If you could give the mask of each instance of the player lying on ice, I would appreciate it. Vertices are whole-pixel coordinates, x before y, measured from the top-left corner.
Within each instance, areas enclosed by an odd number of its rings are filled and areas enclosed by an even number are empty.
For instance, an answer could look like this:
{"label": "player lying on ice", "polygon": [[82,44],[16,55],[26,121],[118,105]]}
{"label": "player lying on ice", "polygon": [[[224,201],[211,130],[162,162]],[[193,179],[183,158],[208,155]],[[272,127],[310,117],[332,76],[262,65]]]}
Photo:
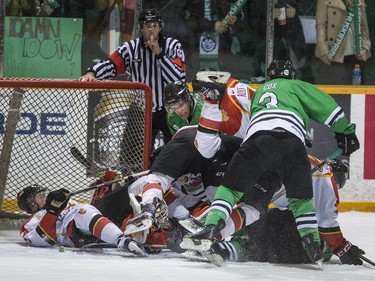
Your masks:
{"label": "player lying on ice", "polygon": [[[320,249],[320,240],[315,210],[312,199],[313,195],[310,165],[305,147],[305,137],[309,127],[310,119],[328,126],[335,134],[339,148],[348,156],[359,148],[359,143],[355,133],[355,125],[349,123],[343,111],[329,95],[310,84],[298,80],[294,80],[295,70],[289,61],[273,61],[266,72],[270,80],[258,88],[254,95],[251,104],[250,124],[242,144],[229,163],[222,182],[218,189],[205,222],[205,228],[200,232],[187,237],[185,243],[186,248],[209,251],[212,244],[217,241],[220,230],[225,227],[225,222],[232,212],[235,205],[241,198],[259,211],[259,214],[265,214],[266,210],[264,203],[271,200],[273,195],[276,190],[272,187],[259,194],[256,184],[259,178],[269,173],[278,175],[285,185],[289,207],[292,212],[297,223],[303,246],[312,261],[322,266],[323,255]],[[213,115],[210,121],[208,115],[204,115],[202,110],[202,116],[198,130],[202,138],[198,139],[198,133],[195,144],[201,152],[206,153],[206,149],[201,149],[215,144],[222,119],[222,114]],[[219,103],[221,93],[218,88],[213,87],[206,95],[212,104]],[[210,140],[205,143],[204,139]]]}
{"label": "player lying on ice", "polygon": [[70,247],[81,247],[87,244],[100,241],[112,244],[117,245],[119,251],[127,252],[142,256],[146,255],[141,245],[129,237],[125,236],[123,232],[110,220],[102,215],[98,209],[89,204],[80,204],[70,198],[70,194],[69,190],[63,188],[49,192],[47,188],[35,184],[25,188],[18,193],[17,199],[19,207],[31,215],[29,219],[23,223],[20,232],[21,236],[30,246],[41,247],[63,246]]}

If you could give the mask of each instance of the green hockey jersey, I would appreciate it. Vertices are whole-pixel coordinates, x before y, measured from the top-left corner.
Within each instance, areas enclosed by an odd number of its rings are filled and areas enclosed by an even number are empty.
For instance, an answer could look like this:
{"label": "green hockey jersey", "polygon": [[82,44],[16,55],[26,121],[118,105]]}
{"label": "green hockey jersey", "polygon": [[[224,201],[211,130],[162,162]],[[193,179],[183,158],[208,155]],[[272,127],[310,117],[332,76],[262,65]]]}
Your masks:
{"label": "green hockey jersey", "polygon": [[334,132],[348,134],[355,133],[355,125],[349,123],[342,109],[331,96],[310,83],[299,80],[293,80],[282,78],[277,78],[269,81],[260,86],[255,93],[253,99],[251,109],[251,120],[247,136],[248,137],[258,131],[265,130],[274,130],[278,128],[284,129],[294,134],[304,142],[306,134],[310,127],[310,119],[327,126]]}

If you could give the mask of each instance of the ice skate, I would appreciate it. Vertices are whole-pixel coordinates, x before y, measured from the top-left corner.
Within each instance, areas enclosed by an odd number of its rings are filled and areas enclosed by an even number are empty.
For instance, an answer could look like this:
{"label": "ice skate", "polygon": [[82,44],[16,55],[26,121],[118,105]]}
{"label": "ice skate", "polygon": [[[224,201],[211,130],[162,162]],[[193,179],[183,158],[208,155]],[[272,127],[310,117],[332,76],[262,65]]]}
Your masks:
{"label": "ice skate", "polygon": [[190,233],[192,234],[197,233],[203,230],[204,224],[199,221],[193,217],[191,216],[190,216],[185,219],[181,220],[178,221],[179,224]]}
{"label": "ice skate", "polygon": [[132,253],[132,254],[140,256],[147,256],[147,254],[143,248],[144,247],[131,238],[124,235],[122,235],[117,239],[116,243],[119,251],[124,252]]}
{"label": "ice skate", "polygon": [[323,269],[323,255],[319,245],[315,242],[314,242],[312,234],[311,233],[302,237],[302,242],[306,251],[312,262],[316,263],[319,267],[319,268]]}
{"label": "ice skate", "polygon": [[220,230],[224,228],[225,224],[224,220],[220,219],[217,225],[208,225],[204,227],[202,231],[196,233],[189,236],[185,236],[180,246],[183,249],[189,250],[204,251],[209,251],[213,243],[217,241],[217,236],[219,235],[220,231]]}

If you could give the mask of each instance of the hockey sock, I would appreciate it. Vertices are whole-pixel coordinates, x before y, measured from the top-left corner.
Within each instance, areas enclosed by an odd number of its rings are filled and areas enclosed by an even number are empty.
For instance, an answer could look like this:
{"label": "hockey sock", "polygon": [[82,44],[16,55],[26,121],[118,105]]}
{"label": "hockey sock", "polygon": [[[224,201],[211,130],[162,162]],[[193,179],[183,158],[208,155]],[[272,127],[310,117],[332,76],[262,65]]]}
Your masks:
{"label": "hockey sock", "polygon": [[163,200],[163,190],[160,184],[156,183],[148,183],[148,184],[144,186],[142,194],[142,203],[145,204],[149,204],[153,202],[153,198],[158,198],[160,201]]}
{"label": "hockey sock", "polygon": [[297,225],[297,229],[301,237],[303,237],[311,233],[313,236],[313,240],[320,245],[320,238],[318,230],[318,226],[313,201],[310,197],[310,199],[288,198],[290,209],[293,213]]}
{"label": "hockey sock", "polygon": [[226,220],[226,224],[224,228],[220,232],[223,238],[226,238],[233,234],[237,232],[244,227],[253,223],[259,219],[260,215],[259,211],[255,208],[242,202],[241,202],[231,213],[229,218]]}
{"label": "hockey sock", "polygon": [[227,260],[231,262],[235,262],[239,260],[239,256],[238,255],[240,248],[240,247],[237,241],[222,241],[224,242],[219,242],[217,246],[216,247],[215,252],[216,252],[221,255],[224,260]]}
{"label": "hockey sock", "polygon": [[199,120],[199,125],[198,130],[203,132],[210,133],[216,133],[219,131],[222,120],[222,114],[218,104],[213,104],[206,102],[205,102],[202,109],[201,116]]}
{"label": "hockey sock", "polygon": [[215,195],[213,203],[212,202],[211,207],[206,219],[205,225],[217,224],[220,219],[222,219],[226,221],[232,212],[234,204],[243,196],[243,193],[229,189],[222,185],[220,185]]}

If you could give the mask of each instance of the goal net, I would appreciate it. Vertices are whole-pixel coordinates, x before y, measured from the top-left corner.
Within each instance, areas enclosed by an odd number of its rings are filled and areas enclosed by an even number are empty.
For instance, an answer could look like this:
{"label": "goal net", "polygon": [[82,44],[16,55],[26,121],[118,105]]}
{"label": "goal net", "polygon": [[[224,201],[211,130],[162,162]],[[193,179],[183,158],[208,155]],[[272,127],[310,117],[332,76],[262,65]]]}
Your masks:
{"label": "goal net", "polygon": [[[151,146],[151,124],[152,98],[151,89],[144,83],[115,81],[83,82],[68,80],[50,80],[0,79],[0,211],[8,213],[20,212],[16,201],[17,193],[28,185],[37,184],[47,187],[51,190],[64,187],[72,192],[86,188],[108,169],[116,170],[127,176],[148,169]],[[92,193],[86,192],[72,198],[81,202],[89,202]]]}

